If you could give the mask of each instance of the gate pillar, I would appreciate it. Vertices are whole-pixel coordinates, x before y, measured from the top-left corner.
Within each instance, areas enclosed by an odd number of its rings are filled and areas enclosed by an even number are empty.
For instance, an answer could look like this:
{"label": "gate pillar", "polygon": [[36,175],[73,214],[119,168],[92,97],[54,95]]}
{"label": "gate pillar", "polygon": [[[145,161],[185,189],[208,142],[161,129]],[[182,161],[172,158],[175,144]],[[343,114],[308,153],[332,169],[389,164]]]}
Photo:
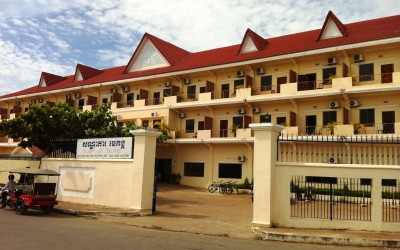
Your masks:
{"label": "gate pillar", "polygon": [[131,208],[140,210],[142,214],[151,214],[152,209],[153,193],[154,173],[156,146],[156,137],[160,135],[160,132],[150,131],[142,129],[138,130],[131,130],[130,133],[134,135],[134,158],[131,195],[132,200],[131,204]]}
{"label": "gate pillar", "polygon": [[274,208],[273,204],[274,198],[274,182],[279,181],[274,179],[274,169],[277,158],[278,147],[277,140],[280,132],[285,127],[269,123],[261,123],[257,124],[250,124],[250,128],[254,130],[254,192],[253,215],[253,219],[252,223],[260,225],[269,226],[273,223]]}

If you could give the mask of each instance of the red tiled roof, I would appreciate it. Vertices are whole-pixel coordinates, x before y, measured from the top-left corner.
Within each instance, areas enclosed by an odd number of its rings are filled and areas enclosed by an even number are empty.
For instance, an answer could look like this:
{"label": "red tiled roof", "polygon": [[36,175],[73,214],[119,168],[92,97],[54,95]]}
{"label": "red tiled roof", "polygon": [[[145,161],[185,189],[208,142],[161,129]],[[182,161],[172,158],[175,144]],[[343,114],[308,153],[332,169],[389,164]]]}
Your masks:
{"label": "red tiled roof", "polygon": [[[348,24],[346,24],[348,36],[322,40],[317,40],[321,33],[321,29],[292,34],[268,39],[268,46],[262,50],[250,53],[238,54],[241,44],[220,48],[194,53],[190,53],[158,38],[148,34],[145,34],[141,42],[142,43],[145,37],[151,40],[154,44],[171,64],[171,66],[128,73],[125,73],[126,65],[114,68],[104,69],[103,73],[79,82],[74,82],[74,75],[68,76],[62,81],[46,87],[40,87],[36,86],[20,91],[2,96],[0,99],[10,97],[43,92],[60,89],[126,79],[131,79],[158,74],[175,72],[206,67],[226,64],[295,53],[332,47],[379,40],[398,37],[400,36],[400,15],[371,20]],[[327,14],[333,18],[334,14]]]}
{"label": "red tiled roof", "polygon": [[100,74],[104,72],[104,71],[94,68],[80,64],[77,64],[75,76],[75,80],[76,79],[76,75],[78,71],[78,69],[81,74],[84,81],[92,77]]}
{"label": "red tiled roof", "polygon": [[258,51],[260,51],[264,49],[268,44],[268,41],[253,31],[249,28],[248,28],[243,38],[241,45],[239,49],[238,54],[242,51],[242,47],[243,47],[247,37],[250,37],[252,40]]}
{"label": "red tiled roof", "polygon": [[50,86],[60,82],[66,79],[65,77],[52,74],[46,72],[42,72],[41,79],[40,77],[39,86],[43,78],[47,86]]}
{"label": "red tiled roof", "polygon": [[325,29],[327,25],[329,20],[332,19],[333,21],[336,25],[339,30],[344,37],[348,36],[348,30],[346,26],[336,17],[332,11],[329,11],[324,23],[324,24],[319,35],[317,40],[319,41],[321,38],[322,34],[323,34]]}

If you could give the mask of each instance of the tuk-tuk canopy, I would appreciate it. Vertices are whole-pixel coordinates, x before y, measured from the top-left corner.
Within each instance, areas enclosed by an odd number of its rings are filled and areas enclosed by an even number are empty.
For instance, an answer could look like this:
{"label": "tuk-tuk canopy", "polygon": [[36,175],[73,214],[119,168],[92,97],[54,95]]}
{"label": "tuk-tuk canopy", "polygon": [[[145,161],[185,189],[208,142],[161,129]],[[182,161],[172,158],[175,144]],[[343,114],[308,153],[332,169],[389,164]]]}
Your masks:
{"label": "tuk-tuk canopy", "polygon": [[12,173],[25,174],[40,175],[53,176],[57,176],[61,175],[61,174],[55,171],[47,169],[36,169],[24,168],[20,168],[18,169],[10,170],[7,172]]}

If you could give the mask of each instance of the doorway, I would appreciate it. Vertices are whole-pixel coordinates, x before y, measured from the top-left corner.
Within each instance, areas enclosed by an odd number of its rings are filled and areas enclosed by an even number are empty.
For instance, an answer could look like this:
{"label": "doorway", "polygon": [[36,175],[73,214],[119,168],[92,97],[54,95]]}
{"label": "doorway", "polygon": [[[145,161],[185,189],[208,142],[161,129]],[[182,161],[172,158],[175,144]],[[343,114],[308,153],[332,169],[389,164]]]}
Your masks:
{"label": "doorway", "polygon": [[220,120],[220,137],[227,137],[228,135],[228,120]]}
{"label": "doorway", "polygon": [[317,116],[315,115],[309,115],[307,116],[306,117],[306,133],[309,135],[314,135],[316,130],[316,126]]}
{"label": "doorway", "polygon": [[229,98],[229,84],[222,84],[221,89],[221,98]]}
{"label": "doorway", "polygon": [[392,74],[394,71],[394,65],[392,64],[387,64],[385,65],[381,65],[381,83],[392,83],[393,79],[392,78]]}
{"label": "doorway", "polygon": [[162,182],[169,183],[171,179],[172,161],[172,159],[155,159],[155,176],[157,177],[157,181],[160,182]]}
{"label": "doorway", "polygon": [[395,130],[394,126],[395,120],[395,112],[393,111],[383,111],[382,114],[382,122],[383,128],[382,133],[385,134],[391,134],[395,132],[394,130]]}

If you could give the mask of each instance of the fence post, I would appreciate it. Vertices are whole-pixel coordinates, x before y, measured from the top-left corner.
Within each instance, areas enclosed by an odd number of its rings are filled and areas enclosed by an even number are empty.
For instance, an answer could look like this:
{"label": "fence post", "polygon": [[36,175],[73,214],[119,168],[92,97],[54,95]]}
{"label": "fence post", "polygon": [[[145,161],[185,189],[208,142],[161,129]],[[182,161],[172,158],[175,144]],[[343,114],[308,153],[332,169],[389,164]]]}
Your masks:
{"label": "fence post", "polygon": [[151,214],[152,209],[153,195],[155,164],[156,142],[156,137],[162,133],[159,132],[149,131],[141,129],[139,130],[132,130],[131,133],[135,136],[134,141],[134,157],[132,186],[131,190],[132,198],[131,207],[135,209],[139,209],[143,214]]}
{"label": "fence post", "polygon": [[254,129],[254,192],[253,215],[253,223],[261,225],[269,226],[273,223],[274,217],[274,211],[273,202],[275,198],[274,193],[274,172],[275,162],[277,161],[278,139],[279,134],[284,127],[270,123],[261,123],[257,124],[250,124],[250,128]]}

